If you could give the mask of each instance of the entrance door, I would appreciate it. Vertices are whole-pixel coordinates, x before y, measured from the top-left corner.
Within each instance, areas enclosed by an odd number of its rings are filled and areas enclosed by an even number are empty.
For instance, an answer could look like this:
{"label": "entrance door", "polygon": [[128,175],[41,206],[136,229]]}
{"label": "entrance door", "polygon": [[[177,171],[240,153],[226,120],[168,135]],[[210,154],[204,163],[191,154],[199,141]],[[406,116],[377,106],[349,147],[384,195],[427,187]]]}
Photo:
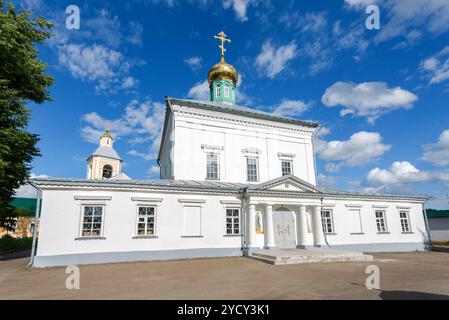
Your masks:
{"label": "entrance door", "polygon": [[275,237],[275,243],[278,248],[295,248],[295,238],[294,221],[293,214],[289,211],[281,210],[283,211],[275,211],[273,218],[274,229]]}

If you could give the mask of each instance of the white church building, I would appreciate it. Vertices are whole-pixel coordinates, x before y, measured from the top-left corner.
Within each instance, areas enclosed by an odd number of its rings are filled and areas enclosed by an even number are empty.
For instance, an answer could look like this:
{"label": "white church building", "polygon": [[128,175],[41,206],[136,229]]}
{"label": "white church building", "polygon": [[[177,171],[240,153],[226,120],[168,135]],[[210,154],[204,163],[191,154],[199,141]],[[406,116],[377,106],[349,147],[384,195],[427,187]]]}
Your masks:
{"label": "white church building", "polygon": [[[331,248],[370,252],[427,250],[428,228],[423,212],[424,197],[404,195],[372,194],[325,189],[317,186],[313,139],[320,126],[316,123],[289,118],[236,105],[235,98],[238,75],[234,67],[225,62],[223,49],[221,61],[213,66],[208,73],[211,101],[201,101],[166,98],[166,113],[158,161],[160,168],[160,180],[132,180],[121,171],[122,160],[113,147],[113,138],[108,129],[100,140],[100,146],[87,160],[87,179],[35,179],[30,182],[39,189],[42,205],[36,249],[32,258],[33,265],[38,267],[77,264],[251,255],[254,249],[293,248]],[[227,40],[222,32],[218,37],[222,42]]]}

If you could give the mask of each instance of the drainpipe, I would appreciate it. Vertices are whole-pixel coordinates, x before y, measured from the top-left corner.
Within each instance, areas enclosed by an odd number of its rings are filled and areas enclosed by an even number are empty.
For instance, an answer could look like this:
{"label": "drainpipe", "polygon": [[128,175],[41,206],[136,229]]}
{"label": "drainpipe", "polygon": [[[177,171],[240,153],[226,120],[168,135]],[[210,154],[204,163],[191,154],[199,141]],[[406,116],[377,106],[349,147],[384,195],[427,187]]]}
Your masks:
{"label": "drainpipe", "polygon": [[427,213],[427,211],[423,204],[423,212],[425,224],[427,236],[428,238],[428,249],[432,250],[432,243],[430,234],[430,230],[428,222]]}
{"label": "drainpipe", "polygon": [[243,236],[241,241],[242,247],[243,251],[244,250],[247,242],[246,222],[247,218],[246,210],[247,200],[247,187],[245,187],[242,192],[242,204],[241,213],[242,217],[241,218],[242,224],[241,229]]}
{"label": "drainpipe", "polygon": [[27,181],[29,185],[30,185],[36,189],[37,191],[36,209],[35,214],[35,223],[33,232],[33,236],[31,254],[30,261],[28,265],[27,266],[28,268],[34,265],[34,257],[36,253],[37,243],[37,230],[39,222],[39,215],[41,203],[42,194],[42,190],[36,185],[33,183],[29,181]]}

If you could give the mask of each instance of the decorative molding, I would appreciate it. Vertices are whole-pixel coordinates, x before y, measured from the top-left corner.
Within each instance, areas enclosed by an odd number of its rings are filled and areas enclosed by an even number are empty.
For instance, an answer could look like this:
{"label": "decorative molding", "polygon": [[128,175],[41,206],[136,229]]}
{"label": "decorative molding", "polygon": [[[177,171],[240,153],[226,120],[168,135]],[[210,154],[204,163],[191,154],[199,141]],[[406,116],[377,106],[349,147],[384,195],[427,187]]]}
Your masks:
{"label": "decorative molding", "polygon": [[296,156],[296,154],[284,153],[278,152],[278,156],[280,160],[290,160],[290,161],[294,159]]}
{"label": "decorative molding", "polygon": [[[311,138],[315,130],[314,128],[307,130],[305,126],[285,123],[285,126],[280,125],[276,125],[272,123],[280,123],[275,120],[266,120],[260,119],[254,120],[251,117],[234,115],[234,116],[224,113],[216,111],[209,111],[201,110],[204,112],[200,113],[195,108],[195,111],[189,111],[185,109],[179,109],[177,108],[173,110],[185,117],[206,119],[217,122],[234,123],[241,125],[252,127],[256,127],[270,129],[276,128],[276,129],[288,132],[300,133]],[[245,120],[247,119],[251,119],[253,120]],[[302,129],[298,129],[299,126]],[[188,106],[190,108],[194,108],[189,106]]]}
{"label": "decorative molding", "polygon": [[262,153],[263,152],[259,149],[255,147],[249,147],[241,150],[244,155],[248,157],[259,157]]}
{"label": "decorative molding", "polygon": [[158,198],[142,197],[131,197],[132,202],[133,201],[146,202],[162,202],[163,200],[163,198]]}
{"label": "decorative molding", "polygon": [[372,208],[379,209],[386,209],[390,206],[386,205],[372,205]]}
{"label": "decorative molding", "polygon": [[413,207],[409,206],[396,206],[397,209],[408,210],[409,210]]}
{"label": "decorative molding", "polygon": [[186,204],[203,204],[207,201],[204,199],[178,199],[178,202],[182,203],[183,205]]}
{"label": "decorative molding", "polygon": [[363,204],[346,204],[344,205],[348,208],[362,208],[363,206]]}
{"label": "decorative molding", "polygon": [[110,196],[97,196],[79,195],[75,195],[74,198],[74,200],[84,200],[91,201],[89,200],[102,201],[108,201],[112,199],[112,197]]}
{"label": "decorative molding", "polygon": [[201,147],[204,151],[204,152],[211,153],[222,153],[220,152],[224,150],[224,147],[222,146],[218,146],[208,145],[202,144]]}

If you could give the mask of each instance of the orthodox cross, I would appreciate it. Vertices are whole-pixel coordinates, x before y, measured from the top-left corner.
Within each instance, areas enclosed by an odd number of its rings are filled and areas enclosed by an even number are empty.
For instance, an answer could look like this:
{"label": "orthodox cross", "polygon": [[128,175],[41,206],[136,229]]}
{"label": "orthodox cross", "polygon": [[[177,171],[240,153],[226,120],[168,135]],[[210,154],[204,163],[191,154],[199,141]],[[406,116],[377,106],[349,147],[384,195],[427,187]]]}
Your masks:
{"label": "orthodox cross", "polygon": [[221,50],[221,55],[223,58],[226,51],[225,46],[224,48],[224,43],[227,42],[231,42],[231,40],[227,38],[226,39],[226,34],[222,31],[217,35],[213,37],[221,41],[221,45],[219,47]]}

